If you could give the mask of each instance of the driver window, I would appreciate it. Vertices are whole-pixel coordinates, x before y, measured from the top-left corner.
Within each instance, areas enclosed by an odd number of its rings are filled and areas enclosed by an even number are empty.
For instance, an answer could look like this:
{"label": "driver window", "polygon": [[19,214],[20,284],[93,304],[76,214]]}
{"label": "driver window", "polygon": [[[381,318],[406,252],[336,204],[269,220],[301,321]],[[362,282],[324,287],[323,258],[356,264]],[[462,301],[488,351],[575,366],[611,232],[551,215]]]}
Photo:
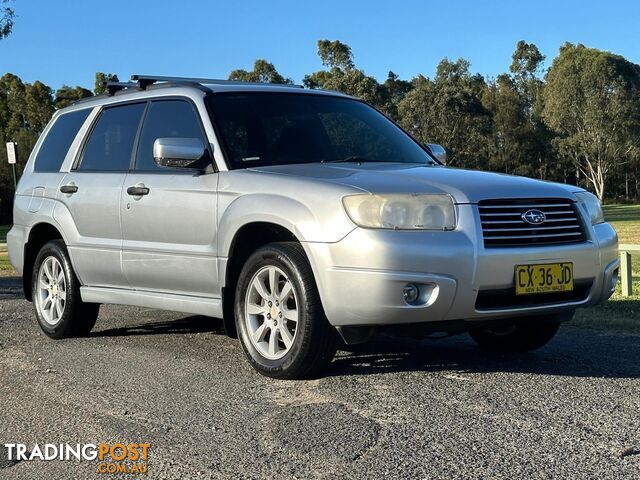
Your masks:
{"label": "driver window", "polygon": [[161,100],[151,102],[144,120],[136,157],[136,171],[162,171],[171,170],[156,164],[153,157],[153,143],[158,138],[174,137],[195,138],[200,138],[206,146],[207,142],[204,137],[197,112],[190,102],[181,100]]}

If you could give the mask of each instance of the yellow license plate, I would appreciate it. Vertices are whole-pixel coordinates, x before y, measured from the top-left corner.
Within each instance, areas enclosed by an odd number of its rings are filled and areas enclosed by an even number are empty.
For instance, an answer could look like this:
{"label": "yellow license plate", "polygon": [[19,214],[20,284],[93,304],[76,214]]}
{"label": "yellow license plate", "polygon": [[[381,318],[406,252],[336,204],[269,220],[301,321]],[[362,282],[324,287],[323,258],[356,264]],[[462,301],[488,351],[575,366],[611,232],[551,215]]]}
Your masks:
{"label": "yellow license plate", "polygon": [[573,291],[573,264],[569,262],[564,263],[537,264],[525,265],[519,265],[515,267],[515,279],[516,295],[569,291]]}

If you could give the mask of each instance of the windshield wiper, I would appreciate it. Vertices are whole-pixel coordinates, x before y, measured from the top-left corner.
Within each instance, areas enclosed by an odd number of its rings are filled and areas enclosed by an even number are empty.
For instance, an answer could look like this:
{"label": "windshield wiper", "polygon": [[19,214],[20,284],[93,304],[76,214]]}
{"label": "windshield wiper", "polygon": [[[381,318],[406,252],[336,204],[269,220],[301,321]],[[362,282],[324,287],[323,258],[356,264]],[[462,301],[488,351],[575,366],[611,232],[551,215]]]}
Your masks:
{"label": "windshield wiper", "polygon": [[360,163],[365,162],[376,162],[374,161],[362,156],[353,155],[342,158],[332,159],[325,159],[321,160],[321,163],[339,163],[356,162]]}

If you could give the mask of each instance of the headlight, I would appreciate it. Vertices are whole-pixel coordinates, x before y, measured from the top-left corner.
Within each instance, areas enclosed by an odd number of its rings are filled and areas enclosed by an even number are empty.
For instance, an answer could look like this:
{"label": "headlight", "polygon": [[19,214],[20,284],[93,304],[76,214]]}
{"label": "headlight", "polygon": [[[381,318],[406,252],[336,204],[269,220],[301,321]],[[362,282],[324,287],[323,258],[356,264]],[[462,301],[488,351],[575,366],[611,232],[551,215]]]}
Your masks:
{"label": "headlight", "polygon": [[386,194],[380,195],[359,194],[343,197],[343,203],[347,213],[354,223],[362,227],[369,228],[413,230],[453,230],[456,225],[455,209],[452,198],[448,195],[436,194],[431,195],[409,194]]}
{"label": "headlight", "polygon": [[574,194],[584,206],[589,214],[592,224],[604,223],[604,217],[602,207],[600,202],[598,198],[594,195],[588,192],[578,192]]}

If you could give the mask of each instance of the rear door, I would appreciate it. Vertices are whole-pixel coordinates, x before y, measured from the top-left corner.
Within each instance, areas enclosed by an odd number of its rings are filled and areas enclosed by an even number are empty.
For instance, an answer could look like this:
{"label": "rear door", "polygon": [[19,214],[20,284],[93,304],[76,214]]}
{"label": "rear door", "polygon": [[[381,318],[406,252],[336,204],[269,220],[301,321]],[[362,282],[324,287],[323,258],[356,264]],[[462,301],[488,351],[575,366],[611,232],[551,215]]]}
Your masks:
{"label": "rear door", "polygon": [[100,113],[91,130],[82,150],[78,165],[67,174],[61,184],[59,198],[66,206],[70,212],[77,230],[76,239],[69,246],[76,270],[84,285],[124,288],[128,287],[121,265],[122,232],[120,214],[121,191],[132,160],[133,147],[146,104],[143,102],[107,107]]}
{"label": "rear door", "polygon": [[[127,175],[123,190],[121,203],[123,238],[122,262],[124,272],[129,283],[133,288],[148,291],[173,293],[207,297],[215,297],[218,290],[216,225],[217,193],[218,174],[197,169],[175,169],[157,166],[153,158],[153,143],[157,138],[176,137],[201,139],[204,144],[208,144],[199,116],[193,104],[189,100],[172,98],[150,101],[140,134],[134,170]],[[146,194],[139,196],[140,188],[145,189]]]}
{"label": "rear door", "polygon": [[43,205],[44,198],[56,199],[59,194],[58,186],[66,174],[60,170],[74,142],[79,132],[92,110],[91,107],[59,115],[47,131],[43,140],[37,149],[33,167],[33,175],[24,175],[20,182],[21,194],[27,194],[31,196],[28,206],[29,213],[37,213]]}

